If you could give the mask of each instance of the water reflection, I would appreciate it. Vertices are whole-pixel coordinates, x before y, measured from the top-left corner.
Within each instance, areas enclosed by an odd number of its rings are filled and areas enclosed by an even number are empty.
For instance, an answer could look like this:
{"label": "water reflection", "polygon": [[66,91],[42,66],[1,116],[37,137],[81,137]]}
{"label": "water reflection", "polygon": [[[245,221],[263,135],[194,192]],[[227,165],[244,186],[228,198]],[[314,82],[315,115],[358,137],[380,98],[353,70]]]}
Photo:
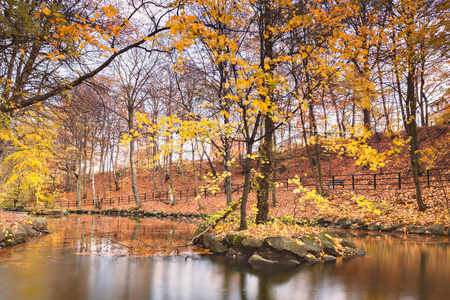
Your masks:
{"label": "water reflection", "polygon": [[[350,238],[360,247],[366,250],[368,256],[293,268],[253,268],[247,264],[223,256],[199,255],[190,250],[178,256],[167,257],[163,256],[149,258],[129,256],[108,256],[110,250],[121,247],[116,242],[139,249],[138,245],[149,244],[141,247],[142,253],[151,249],[173,248],[188,241],[195,230],[195,224],[162,220],[114,218],[110,217],[70,216],[69,218],[51,220],[48,225],[54,234],[35,238],[25,244],[0,250],[0,299],[226,299],[446,299],[450,291],[450,247],[448,238],[409,237],[390,235],[373,235]],[[111,239],[101,239],[102,235]]]}

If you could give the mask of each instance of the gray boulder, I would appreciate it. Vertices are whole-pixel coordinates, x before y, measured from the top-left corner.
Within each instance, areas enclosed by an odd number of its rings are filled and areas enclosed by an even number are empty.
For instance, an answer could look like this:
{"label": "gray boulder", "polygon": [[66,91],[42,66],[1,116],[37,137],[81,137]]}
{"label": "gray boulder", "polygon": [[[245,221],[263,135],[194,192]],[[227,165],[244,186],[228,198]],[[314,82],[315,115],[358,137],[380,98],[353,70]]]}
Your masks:
{"label": "gray boulder", "polygon": [[413,233],[414,229],[415,231],[416,225],[411,224],[407,226],[407,232],[409,233]]}
{"label": "gray boulder", "polygon": [[204,246],[204,247],[208,249],[212,252],[218,254],[223,254],[227,252],[228,250],[228,248],[221,243],[218,239],[211,234],[205,234],[202,239],[202,243]]}
{"label": "gray boulder", "polygon": [[270,247],[278,251],[284,251],[289,252],[301,258],[305,257],[307,253],[306,247],[304,245],[302,246],[297,243],[291,239],[283,236],[271,236],[273,237],[268,237],[265,239],[265,243]]}
{"label": "gray boulder", "polygon": [[39,235],[40,233],[38,231],[34,230],[30,224],[24,223],[25,224],[21,224],[20,227],[24,229],[27,232],[28,236],[35,237]]}
{"label": "gray boulder", "polygon": [[264,246],[264,247],[259,249],[256,253],[265,259],[279,263],[284,263],[288,261],[296,261],[298,262],[303,261],[303,258],[299,258],[297,255],[292,253],[293,252],[285,251],[279,251],[272,248],[268,246]]}
{"label": "gray boulder", "polygon": [[411,232],[414,234],[422,235],[426,233],[426,229],[422,227],[418,227],[416,228]]}
{"label": "gray boulder", "polygon": [[308,254],[305,258],[305,262],[310,264],[319,262],[320,260],[320,259],[311,254]]}
{"label": "gray boulder", "polygon": [[380,230],[386,232],[390,232],[394,230],[394,227],[392,226],[380,225]]}
{"label": "gray boulder", "polygon": [[350,240],[345,238],[341,240],[341,246],[349,248],[356,248],[356,245]]}
{"label": "gray boulder", "polygon": [[405,223],[401,222],[402,223],[394,223],[393,226],[393,230],[396,230],[401,228],[405,226]]}
{"label": "gray boulder", "polygon": [[322,250],[318,243],[312,240],[304,238],[305,239],[301,239],[301,240],[305,245],[307,252],[312,254],[315,256],[317,256]]}
{"label": "gray boulder", "polygon": [[373,224],[369,226],[368,226],[367,230],[372,231],[379,231],[381,228],[381,226],[377,224]]}
{"label": "gray boulder", "polygon": [[332,255],[324,254],[321,258],[321,260],[326,261],[332,261],[337,259],[337,257]]}
{"label": "gray boulder", "polygon": [[228,249],[228,248],[218,241],[215,241],[210,245],[209,250],[212,252],[216,254],[222,254],[227,253]]}
{"label": "gray boulder", "polygon": [[336,257],[340,256],[339,252],[337,252],[336,248],[335,248],[333,240],[332,240],[328,238],[320,236],[319,238],[321,242],[323,252],[326,254],[331,255]]}
{"label": "gray boulder", "polygon": [[13,228],[12,233],[16,242],[17,243],[21,243],[25,242],[28,237],[27,231],[24,229],[20,227],[15,229],[14,230]]}
{"label": "gray boulder", "polygon": [[226,241],[229,246],[238,246],[242,245],[243,240],[247,239],[246,238],[245,236],[237,234],[227,234],[225,238]]}
{"label": "gray boulder", "polygon": [[0,243],[2,243],[5,239],[7,237],[7,233],[6,230],[0,229]]}
{"label": "gray boulder", "polygon": [[46,229],[47,225],[47,221],[46,219],[42,217],[38,217],[38,218],[32,220],[32,226],[34,230],[40,231]]}
{"label": "gray boulder", "polygon": [[431,233],[435,235],[443,235],[444,230],[445,232],[445,227],[443,225],[437,224],[433,226],[430,230]]}
{"label": "gray boulder", "polygon": [[343,256],[347,257],[350,256],[362,256],[366,254],[366,252],[362,249],[351,249],[345,248],[343,252]]}
{"label": "gray boulder", "polygon": [[242,247],[243,245],[245,249],[250,252],[253,252],[259,249],[263,246],[264,241],[260,239],[248,238],[242,241]]}
{"label": "gray boulder", "polygon": [[14,236],[14,232],[12,228],[6,228],[6,235],[4,240],[5,246],[11,246],[17,244],[17,243]]}

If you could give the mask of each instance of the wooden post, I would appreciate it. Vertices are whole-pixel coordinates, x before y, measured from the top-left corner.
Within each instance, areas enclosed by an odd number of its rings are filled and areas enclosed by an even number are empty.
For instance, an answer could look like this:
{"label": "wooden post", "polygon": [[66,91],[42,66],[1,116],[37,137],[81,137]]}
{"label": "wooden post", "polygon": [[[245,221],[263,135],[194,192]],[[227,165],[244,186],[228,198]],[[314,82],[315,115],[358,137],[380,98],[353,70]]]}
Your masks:
{"label": "wooden post", "polygon": [[180,201],[182,198],[182,190],[180,190]]}
{"label": "wooden post", "polygon": [[401,174],[399,171],[398,176],[398,188],[401,189]]}
{"label": "wooden post", "polygon": [[189,189],[187,189],[186,196],[186,201],[188,199],[189,191]]}
{"label": "wooden post", "polygon": [[374,190],[376,190],[376,184],[377,186],[376,178],[376,174],[373,175],[374,177],[373,181],[374,185]]}
{"label": "wooden post", "polygon": [[427,187],[430,188],[430,173],[428,169],[427,172]]}
{"label": "wooden post", "polygon": [[335,188],[335,177],[336,176],[332,175],[332,184],[334,190]]}
{"label": "wooden post", "polygon": [[355,179],[353,174],[352,176],[352,188],[354,191],[355,187]]}
{"label": "wooden post", "polygon": [[128,196],[128,203],[130,203],[130,196]]}

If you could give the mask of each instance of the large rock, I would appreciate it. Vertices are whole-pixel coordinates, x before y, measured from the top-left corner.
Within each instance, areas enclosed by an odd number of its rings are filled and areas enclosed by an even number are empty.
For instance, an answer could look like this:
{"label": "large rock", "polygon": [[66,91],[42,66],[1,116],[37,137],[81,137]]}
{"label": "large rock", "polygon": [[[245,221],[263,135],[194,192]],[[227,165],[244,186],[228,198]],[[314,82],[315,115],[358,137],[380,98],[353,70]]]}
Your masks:
{"label": "large rock", "polygon": [[16,242],[17,243],[21,243],[25,242],[28,237],[27,231],[21,227],[20,227],[12,230],[12,233]]}
{"label": "large rock", "polygon": [[[266,245],[261,248],[255,252],[257,254],[263,258],[267,260],[275,262],[279,264],[288,264],[290,265],[294,261],[298,264],[305,261],[305,257],[299,257],[298,255],[286,250],[284,250],[280,251]],[[306,253],[306,249],[305,252]],[[306,258],[306,254],[305,255]]]}
{"label": "large rock", "polygon": [[386,232],[390,232],[394,230],[394,227],[392,226],[380,225],[380,230]]}
{"label": "large rock", "polygon": [[397,230],[405,226],[405,223],[401,222],[399,223],[394,223],[393,226],[393,230]]}
{"label": "large rock", "polygon": [[242,246],[249,252],[253,252],[259,249],[263,246],[264,241],[260,239],[248,238],[242,241]]}
{"label": "large rock", "polygon": [[12,228],[6,228],[6,236],[3,242],[5,243],[5,246],[11,246],[17,244],[17,243],[14,237],[14,232]]}
{"label": "large rock", "polygon": [[299,258],[303,258],[306,256],[307,252],[306,248],[303,244],[302,246],[297,243],[291,239],[287,237],[281,236],[271,236],[273,237],[268,237],[265,239],[265,243],[270,247],[278,251],[284,251],[289,252],[299,257]]}
{"label": "large rock", "polygon": [[24,229],[27,232],[28,236],[35,237],[39,235],[40,233],[38,231],[34,230],[30,224],[24,223],[25,224],[21,224],[20,227]]}
{"label": "large rock", "polygon": [[37,230],[38,231],[45,230],[47,226],[47,221],[46,219],[42,217],[39,217],[32,220],[32,225],[33,229]]}
{"label": "large rock", "polygon": [[244,239],[245,241],[246,237],[242,235],[236,234],[227,234],[225,238],[226,241],[229,246],[241,246],[243,241]]}
{"label": "large rock", "polygon": [[411,224],[407,226],[407,232],[409,233],[413,233],[414,229],[415,231],[416,225],[412,224]]}
{"label": "large rock", "polygon": [[368,226],[367,230],[372,231],[377,231],[381,230],[381,226],[377,224],[373,224],[369,226]]}
{"label": "large rock", "polygon": [[212,252],[218,254],[223,254],[227,252],[228,250],[228,248],[221,243],[218,239],[211,234],[204,234],[202,238],[202,243],[204,247],[208,249]]}
{"label": "large rock", "polygon": [[305,245],[307,252],[312,254],[315,256],[317,256],[322,250],[318,243],[310,239],[304,238],[305,239],[301,239],[301,240]]}
{"label": "large rock", "polygon": [[7,235],[7,231],[4,229],[0,229],[0,243],[4,242],[5,239]]}
{"label": "large rock", "polygon": [[347,256],[345,257],[352,256],[362,256],[366,254],[366,252],[362,249],[351,249],[346,248],[343,252],[343,256]]}
{"label": "large rock", "polygon": [[336,257],[341,255],[337,252],[336,248],[335,248],[333,240],[330,239],[322,236],[319,237],[319,238],[321,242],[323,252],[326,254],[331,255]]}
{"label": "large rock", "polygon": [[210,244],[209,250],[214,253],[217,254],[222,254],[227,253],[228,249],[228,248],[218,241],[217,240]]}
{"label": "large rock", "polygon": [[435,235],[443,235],[444,230],[445,232],[445,227],[443,225],[437,224],[433,226],[430,230],[431,233]]}
{"label": "large rock", "polygon": [[351,240],[344,238],[343,240],[342,238],[341,245],[341,246],[349,248],[356,248],[356,245]]}

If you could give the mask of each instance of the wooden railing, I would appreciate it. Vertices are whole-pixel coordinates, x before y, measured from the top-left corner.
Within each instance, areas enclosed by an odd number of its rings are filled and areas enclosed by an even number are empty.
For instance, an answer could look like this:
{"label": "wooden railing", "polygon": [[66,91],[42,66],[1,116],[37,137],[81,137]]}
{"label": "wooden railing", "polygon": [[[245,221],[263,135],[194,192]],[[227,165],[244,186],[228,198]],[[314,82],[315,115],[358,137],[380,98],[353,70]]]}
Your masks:
{"label": "wooden railing", "polygon": [[[338,190],[378,190],[378,191],[398,189],[415,189],[411,172],[399,172],[397,173],[359,174],[345,175],[323,175],[323,181],[326,188]],[[419,176],[421,187],[426,188],[436,188],[441,187],[441,179],[444,186],[450,181],[450,169],[429,169]],[[170,204],[170,200],[169,191],[164,191],[158,190],[142,193],[140,196],[142,203],[154,201]],[[103,207],[117,205],[134,203],[134,195],[127,195],[116,197],[107,197],[101,200]],[[194,198],[198,195],[195,189],[181,189],[174,192],[174,201],[178,203],[187,201]],[[213,197],[226,193],[223,187],[213,194],[207,190],[200,191],[199,193],[202,198]],[[306,177],[300,177],[301,184],[306,187],[315,187],[313,177]],[[61,207],[76,207],[76,200],[69,201],[57,201]],[[233,184],[232,193],[239,193],[243,189],[243,184]],[[289,178],[285,178],[283,183],[288,191],[297,188],[289,183]],[[81,206],[90,206],[94,203],[93,199],[82,199]]]}

